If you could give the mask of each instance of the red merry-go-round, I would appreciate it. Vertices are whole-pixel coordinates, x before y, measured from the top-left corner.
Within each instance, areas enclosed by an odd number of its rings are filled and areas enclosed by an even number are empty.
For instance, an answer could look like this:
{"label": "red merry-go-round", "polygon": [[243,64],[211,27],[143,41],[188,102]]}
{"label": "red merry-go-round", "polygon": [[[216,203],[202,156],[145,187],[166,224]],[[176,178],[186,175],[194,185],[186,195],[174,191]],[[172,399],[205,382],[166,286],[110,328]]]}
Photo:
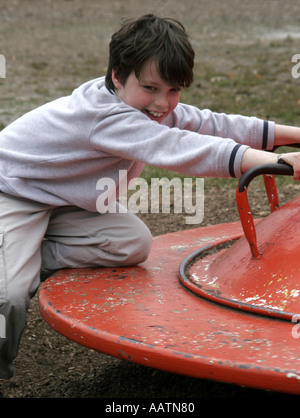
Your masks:
{"label": "red merry-go-round", "polygon": [[[151,254],[147,261],[137,266],[120,268],[74,269],[59,270],[42,284],[39,294],[39,303],[41,315],[50,326],[71,340],[103,353],[154,368],[198,378],[209,379],[260,389],[296,394],[300,394],[300,299],[300,261],[299,257],[300,241],[300,196],[279,207],[274,175],[292,175],[292,168],[285,164],[274,164],[255,168],[244,174],[237,184],[236,201],[240,216],[240,221],[186,230],[155,237]],[[262,219],[253,219],[247,195],[247,189],[251,180],[258,175],[263,175],[272,213]]]}

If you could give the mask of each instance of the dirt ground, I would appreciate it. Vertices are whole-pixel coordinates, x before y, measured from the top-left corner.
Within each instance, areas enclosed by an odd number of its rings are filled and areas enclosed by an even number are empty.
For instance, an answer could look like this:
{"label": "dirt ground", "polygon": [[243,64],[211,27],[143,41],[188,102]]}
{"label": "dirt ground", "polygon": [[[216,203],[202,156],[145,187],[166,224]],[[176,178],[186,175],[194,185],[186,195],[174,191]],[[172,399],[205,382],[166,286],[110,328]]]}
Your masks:
{"label": "dirt ground", "polygon": [[[121,19],[151,12],[178,18],[187,26],[197,53],[196,74],[198,86],[208,88],[207,83],[199,81],[201,65],[210,65],[217,75],[221,70],[229,72],[241,65],[252,68],[253,56],[246,54],[251,48],[262,53],[265,43],[276,42],[289,63],[291,54],[290,43],[281,42],[288,37],[293,40],[298,38],[300,6],[290,0],[226,0],[147,1],[143,0],[116,1],[112,0],[2,0],[0,6],[0,53],[6,57],[6,78],[0,81],[0,128],[25,112],[45,102],[68,93],[87,79],[94,78],[105,72],[108,43],[111,35],[118,26]],[[8,381],[0,383],[0,390],[9,398],[211,398],[218,397],[229,398],[260,397],[266,399],[286,399],[285,395],[237,387],[225,384],[186,377],[144,367],[92,351],[73,342],[58,334],[43,321],[38,311],[37,296],[32,301],[28,315],[28,324],[22,339],[18,358],[15,363],[15,376]],[[211,188],[205,190],[205,211],[202,226],[238,220],[235,202],[235,190]],[[183,214],[149,214],[141,216],[155,235],[187,228]],[[264,191],[258,187],[252,191],[251,204],[254,216],[263,216],[269,213]],[[279,193],[280,201],[284,203],[299,193],[299,185],[285,186]],[[213,96],[204,92],[202,106],[207,106],[213,100]],[[281,76],[279,84],[292,77],[289,73]]]}

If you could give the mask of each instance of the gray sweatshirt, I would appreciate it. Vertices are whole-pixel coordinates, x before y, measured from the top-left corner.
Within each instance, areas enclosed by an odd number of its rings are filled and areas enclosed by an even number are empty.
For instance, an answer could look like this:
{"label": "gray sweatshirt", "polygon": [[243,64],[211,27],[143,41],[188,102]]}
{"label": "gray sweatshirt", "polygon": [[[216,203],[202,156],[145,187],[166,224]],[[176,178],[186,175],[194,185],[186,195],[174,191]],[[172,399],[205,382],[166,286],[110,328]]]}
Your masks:
{"label": "gray sweatshirt", "polygon": [[161,167],[188,175],[219,177],[241,177],[240,166],[243,153],[248,146],[258,149],[273,149],[274,124],[253,117],[219,114],[180,103],[173,112],[160,124],[151,120],[141,112],[127,105],[105,87],[104,78],[102,77],[83,84],[70,95],[41,106],[19,118],[0,132],[0,190],[5,193],[30,199],[55,206],[74,205],[92,211],[96,211],[96,201],[100,192],[96,187],[98,180],[104,177],[113,179],[118,189],[119,170],[126,170],[128,183],[131,179],[139,176],[145,164]]}

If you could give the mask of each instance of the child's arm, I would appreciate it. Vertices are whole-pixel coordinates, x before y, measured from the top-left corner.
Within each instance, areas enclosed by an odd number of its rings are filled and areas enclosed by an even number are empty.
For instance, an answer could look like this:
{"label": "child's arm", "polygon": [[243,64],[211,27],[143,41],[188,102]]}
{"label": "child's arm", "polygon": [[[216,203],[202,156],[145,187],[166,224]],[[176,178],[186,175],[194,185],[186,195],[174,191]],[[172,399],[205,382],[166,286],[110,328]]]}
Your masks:
{"label": "child's arm", "polygon": [[275,146],[296,144],[296,143],[300,145],[300,128],[291,126],[288,126],[275,124],[274,143]]}
{"label": "child's arm", "polygon": [[[249,147],[244,153],[241,165],[241,171],[244,172],[253,167],[253,166],[271,163],[277,163],[278,158],[278,154],[271,153],[253,149]],[[274,139],[274,146],[281,146],[295,144],[300,144],[300,128],[296,127],[275,124]],[[300,177],[300,152],[292,152],[288,153],[281,154],[281,158],[287,163],[293,166],[294,172],[294,179],[299,181]]]}
{"label": "child's arm", "polygon": [[[241,171],[244,172],[255,166],[260,165],[272,163],[277,163],[278,159],[278,154],[258,150],[249,148],[244,152],[241,164]],[[294,173],[294,177],[295,181],[300,179],[300,152],[292,152],[290,153],[281,154],[280,158],[293,167]]]}

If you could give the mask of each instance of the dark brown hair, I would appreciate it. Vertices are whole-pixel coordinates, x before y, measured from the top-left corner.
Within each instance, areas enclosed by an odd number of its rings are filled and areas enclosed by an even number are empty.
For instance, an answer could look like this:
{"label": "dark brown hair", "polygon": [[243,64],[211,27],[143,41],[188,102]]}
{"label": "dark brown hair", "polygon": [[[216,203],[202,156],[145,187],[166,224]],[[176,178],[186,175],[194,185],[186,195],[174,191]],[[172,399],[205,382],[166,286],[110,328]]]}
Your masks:
{"label": "dark brown hair", "polygon": [[112,36],[109,48],[109,63],[106,76],[106,87],[112,90],[116,90],[112,81],[112,70],[116,71],[116,76],[122,85],[124,85],[130,73],[134,71],[138,79],[143,65],[148,61],[155,60],[160,77],[170,85],[188,87],[192,83],[193,79],[194,51],[189,41],[188,36],[182,24],[174,19],[166,18],[162,18],[152,15],[145,15],[135,20],[128,20],[124,22],[119,31]]}

